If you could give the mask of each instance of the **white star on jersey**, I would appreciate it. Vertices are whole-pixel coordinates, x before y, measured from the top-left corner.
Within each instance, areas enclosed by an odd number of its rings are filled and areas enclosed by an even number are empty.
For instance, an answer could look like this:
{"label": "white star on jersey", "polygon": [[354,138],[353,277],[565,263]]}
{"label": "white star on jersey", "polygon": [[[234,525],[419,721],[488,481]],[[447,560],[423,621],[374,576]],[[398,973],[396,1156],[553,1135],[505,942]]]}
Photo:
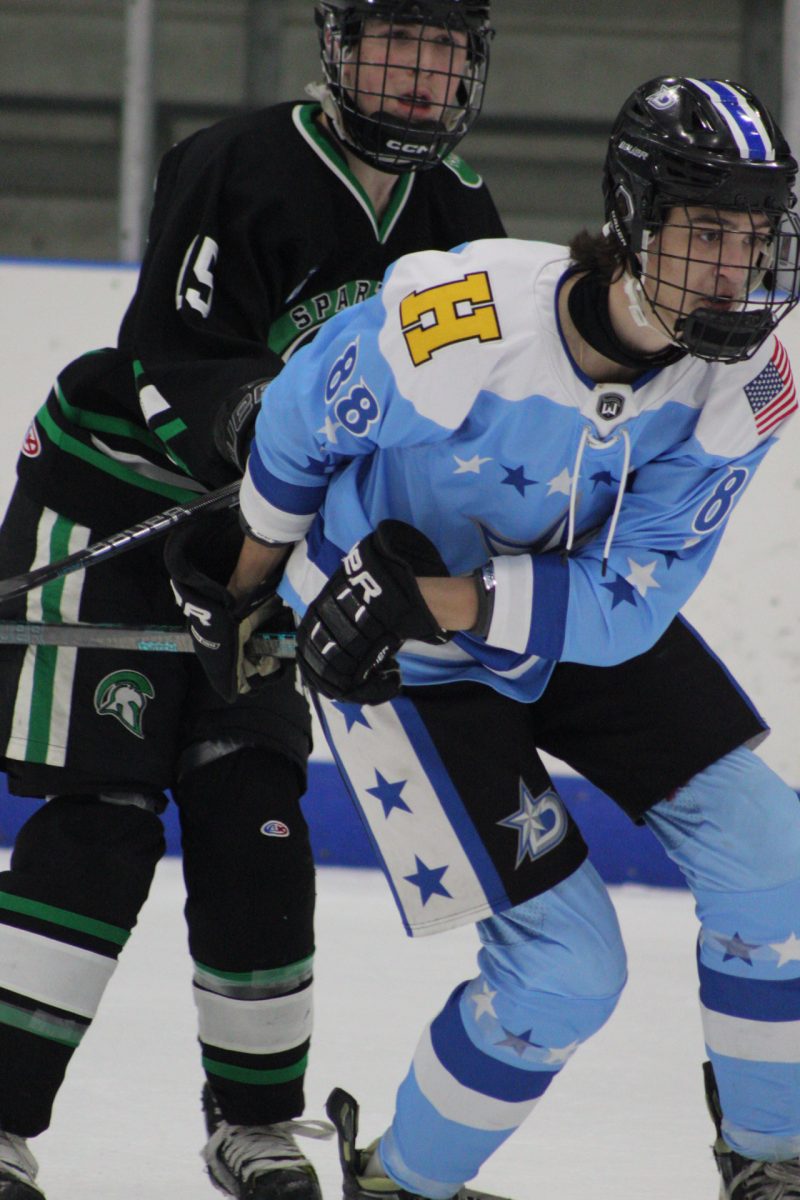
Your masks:
{"label": "white star on jersey", "polygon": [[550,1048],[544,1062],[550,1064],[558,1064],[563,1065],[574,1053],[581,1043],[577,1040],[564,1047],[554,1047]]}
{"label": "white star on jersey", "polygon": [[453,456],[457,466],[453,473],[455,474],[468,473],[479,475],[482,465],[493,460],[489,457],[483,458],[476,454],[470,460],[464,460],[455,455]]}
{"label": "white star on jersey", "polygon": [[800,938],[793,932],[787,940],[783,943],[771,944],[771,949],[775,950],[779,956],[778,967],[780,968],[790,962],[796,961],[800,961]]}
{"label": "white star on jersey", "polygon": [[317,432],[321,434],[331,444],[335,445],[337,442],[337,431],[338,425],[331,420],[330,416],[326,416],[325,424]]}
{"label": "white star on jersey", "polygon": [[547,495],[560,494],[569,496],[572,485],[572,478],[566,466],[557,476],[548,481],[548,490]]}
{"label": "white star on jersey", "polygon": [[628,562],[630,569],[630,574],[626,577],[626,581],[633,586],[643,598],[650,588],[660,588],[660,584],[652,577],[657,565],[656,560],[644,565],[628,557]]}
{"label": "white star on jersey", "polygon": [[470,1001],[475,1005],[475,1021],[479,1020],[482,1016],[486,1015],[497,1018],[492,1002],[497,992],[490,989],[488,984],[484,979],[482,991],[478,992],[474,992],[470,997]]}

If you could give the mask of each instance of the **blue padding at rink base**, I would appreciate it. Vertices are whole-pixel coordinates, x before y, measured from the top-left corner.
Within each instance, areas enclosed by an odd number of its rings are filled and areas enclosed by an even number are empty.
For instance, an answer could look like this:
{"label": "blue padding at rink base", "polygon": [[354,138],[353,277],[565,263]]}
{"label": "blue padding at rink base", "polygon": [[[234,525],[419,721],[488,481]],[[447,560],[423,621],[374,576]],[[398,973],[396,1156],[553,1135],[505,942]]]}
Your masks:
{"label": "blue padding at rink base", "polygon": [[[647,828],[635,826],[606,796],[580,778],[554,777],[554,783],[581,829],[589,847],[592,861],[604,880],[609,883],[629,882],[670,887],[684,887],[683,877]],[[309,790],[302,804],[309,824],[314,854],[317,864],[353,867],[376,867],[376,861],[368,838],[333,763],[311,762],[309,772]],[[4,777],[0,777],[0,846],[12,846],[19,828],[41,802],[7,796]],[[163,816],[168,854],[180,854],[180,839],[176,808],[171,803]]]}

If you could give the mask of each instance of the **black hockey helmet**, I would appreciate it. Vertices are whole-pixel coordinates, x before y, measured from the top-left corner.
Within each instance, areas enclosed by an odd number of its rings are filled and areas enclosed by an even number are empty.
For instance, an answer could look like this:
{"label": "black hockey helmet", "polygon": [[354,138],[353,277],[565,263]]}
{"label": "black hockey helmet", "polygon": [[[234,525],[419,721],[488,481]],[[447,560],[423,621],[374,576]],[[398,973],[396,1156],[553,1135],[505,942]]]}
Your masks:
{"label": "black hockey helmet", "polygon": [[[489,60],[489,47],[493,32],[490,23],[490,0],[317,0],[316,9],[324,74],[336,112],[333,117],[336,134],[359,158],[384,171],[399,173],[433,167],[451,152],[472,126],[481,111]],[[368,90],[358,83],[359,62],[370,63],[369,38],[364,36],[365,22],[369,17],[388,26],[389,38],[397,27],[408,24],[417,28],[416,61],[419,65],[424,43],[432,38],[431,30],[444,30],[453,35],[463,34],[466,42],[466,66],[460,70],[455,59],[463,42],[455,39],[450,43],[449,64],[440,71],[459,85],[434,120],[390,114],[384,110],[389,95],[385,69],[381,88]],[[354,83],[346,86],[343,76],[347,67],[355,69]]]}
{"label": "black hockey helmet", "polygon": [[[800,224],[794,211],[797,164],[772,114],[751,91],[732,81],[664,76],[639,86],[623,105],[612,130],[605,164],[604,187],[607,229],[622,247],[629,270],[642,286],[651,307],[658,304],[659,264],[651,261],[650,246],[658,260],[658,248],[653,243],[669,213],[671,225],[681,220],[675,210],[699,207],[712,213],[734,212],[748,214],[752,221],[768,222],[768,238],[751,238],[761,248],[753,257],[744,292],[733,312],[698,306],[683,316],[683,305],[670,311],[677,320],[667,329],[676,342],[696,356],[714,361],[737,361],[749,357],[800,298],[798,266]],[[721,237],[719,268],[725,268]],[[646,290],[656,284],[655,297]]]}

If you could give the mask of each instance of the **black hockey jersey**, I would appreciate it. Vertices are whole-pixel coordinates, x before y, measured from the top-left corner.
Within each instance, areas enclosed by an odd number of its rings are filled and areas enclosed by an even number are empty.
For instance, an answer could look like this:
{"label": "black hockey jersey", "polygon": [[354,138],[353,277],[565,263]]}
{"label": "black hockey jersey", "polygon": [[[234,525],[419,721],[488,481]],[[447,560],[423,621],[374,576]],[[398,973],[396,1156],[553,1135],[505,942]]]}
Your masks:
{"label": "black hockey jersey", "polygon": [[402,255],[423,248],[447,249],[464,241],[504,235],[500,219],[482,179],[454,155],[432,170],[397,178],[389,207],[380,220],[333,139],[320,127],[317,103],[288,103],[220,122],[189,137],[166,153],[159,170],[148,241],[136,292],[120,328],[118,347],[87,354],[66,367],[30,430],[18,463],[22,485],[44,504],[96,530],[114,530],[200,491],[230,482],[236,474],[216,449],[212,428],[220,402],[248,383],[276,375],[288,357],[331,315],[374,294],[388,265]]}

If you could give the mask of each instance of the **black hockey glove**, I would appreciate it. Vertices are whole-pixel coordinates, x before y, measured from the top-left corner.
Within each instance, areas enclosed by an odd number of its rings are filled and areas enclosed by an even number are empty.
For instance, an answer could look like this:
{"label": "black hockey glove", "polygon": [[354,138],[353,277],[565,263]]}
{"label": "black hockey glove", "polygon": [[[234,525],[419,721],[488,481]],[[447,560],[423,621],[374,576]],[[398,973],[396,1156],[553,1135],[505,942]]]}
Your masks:
{"label": "black hockey glove", "polygon": [[435,547],[426,536],[402,521],[386,520],[354,546],[305,613],[297,631],[297,658],[300,672],[309,687],[334,700],[364,704],[378,704],[393,698],[400,690],[400,671],[394,655],[407,638],[438,644],[448,641],[451,635],[437,624],[421,594],[415,576],[445,576],[450,574]]}
{"label": "black hockey glove", "polygon": [[218,411],[214,425],[214,442],[220,454],[242,474],[244,473],[257,417],[261,403],[261,395],[264,388],[271,380],[271,376],[247,384],[224,402]]}
{"label": "black hockey glove", "polygon": [[270,657],[260,658],[248,654],[247,641],[257,629],[268,622],[270,629],[282,627],[287,612],[275,591],[276,578],[262,585],[244,601],[237,601],[225,586],[236,562],[242,539],[237,513],[224,512],[210,515],[174,530],[167,539],[164,557],[173,592],[194,640],[196,655],[214,689],[230,704],[240,695],[268,683],[282,665],[282,660]]}

